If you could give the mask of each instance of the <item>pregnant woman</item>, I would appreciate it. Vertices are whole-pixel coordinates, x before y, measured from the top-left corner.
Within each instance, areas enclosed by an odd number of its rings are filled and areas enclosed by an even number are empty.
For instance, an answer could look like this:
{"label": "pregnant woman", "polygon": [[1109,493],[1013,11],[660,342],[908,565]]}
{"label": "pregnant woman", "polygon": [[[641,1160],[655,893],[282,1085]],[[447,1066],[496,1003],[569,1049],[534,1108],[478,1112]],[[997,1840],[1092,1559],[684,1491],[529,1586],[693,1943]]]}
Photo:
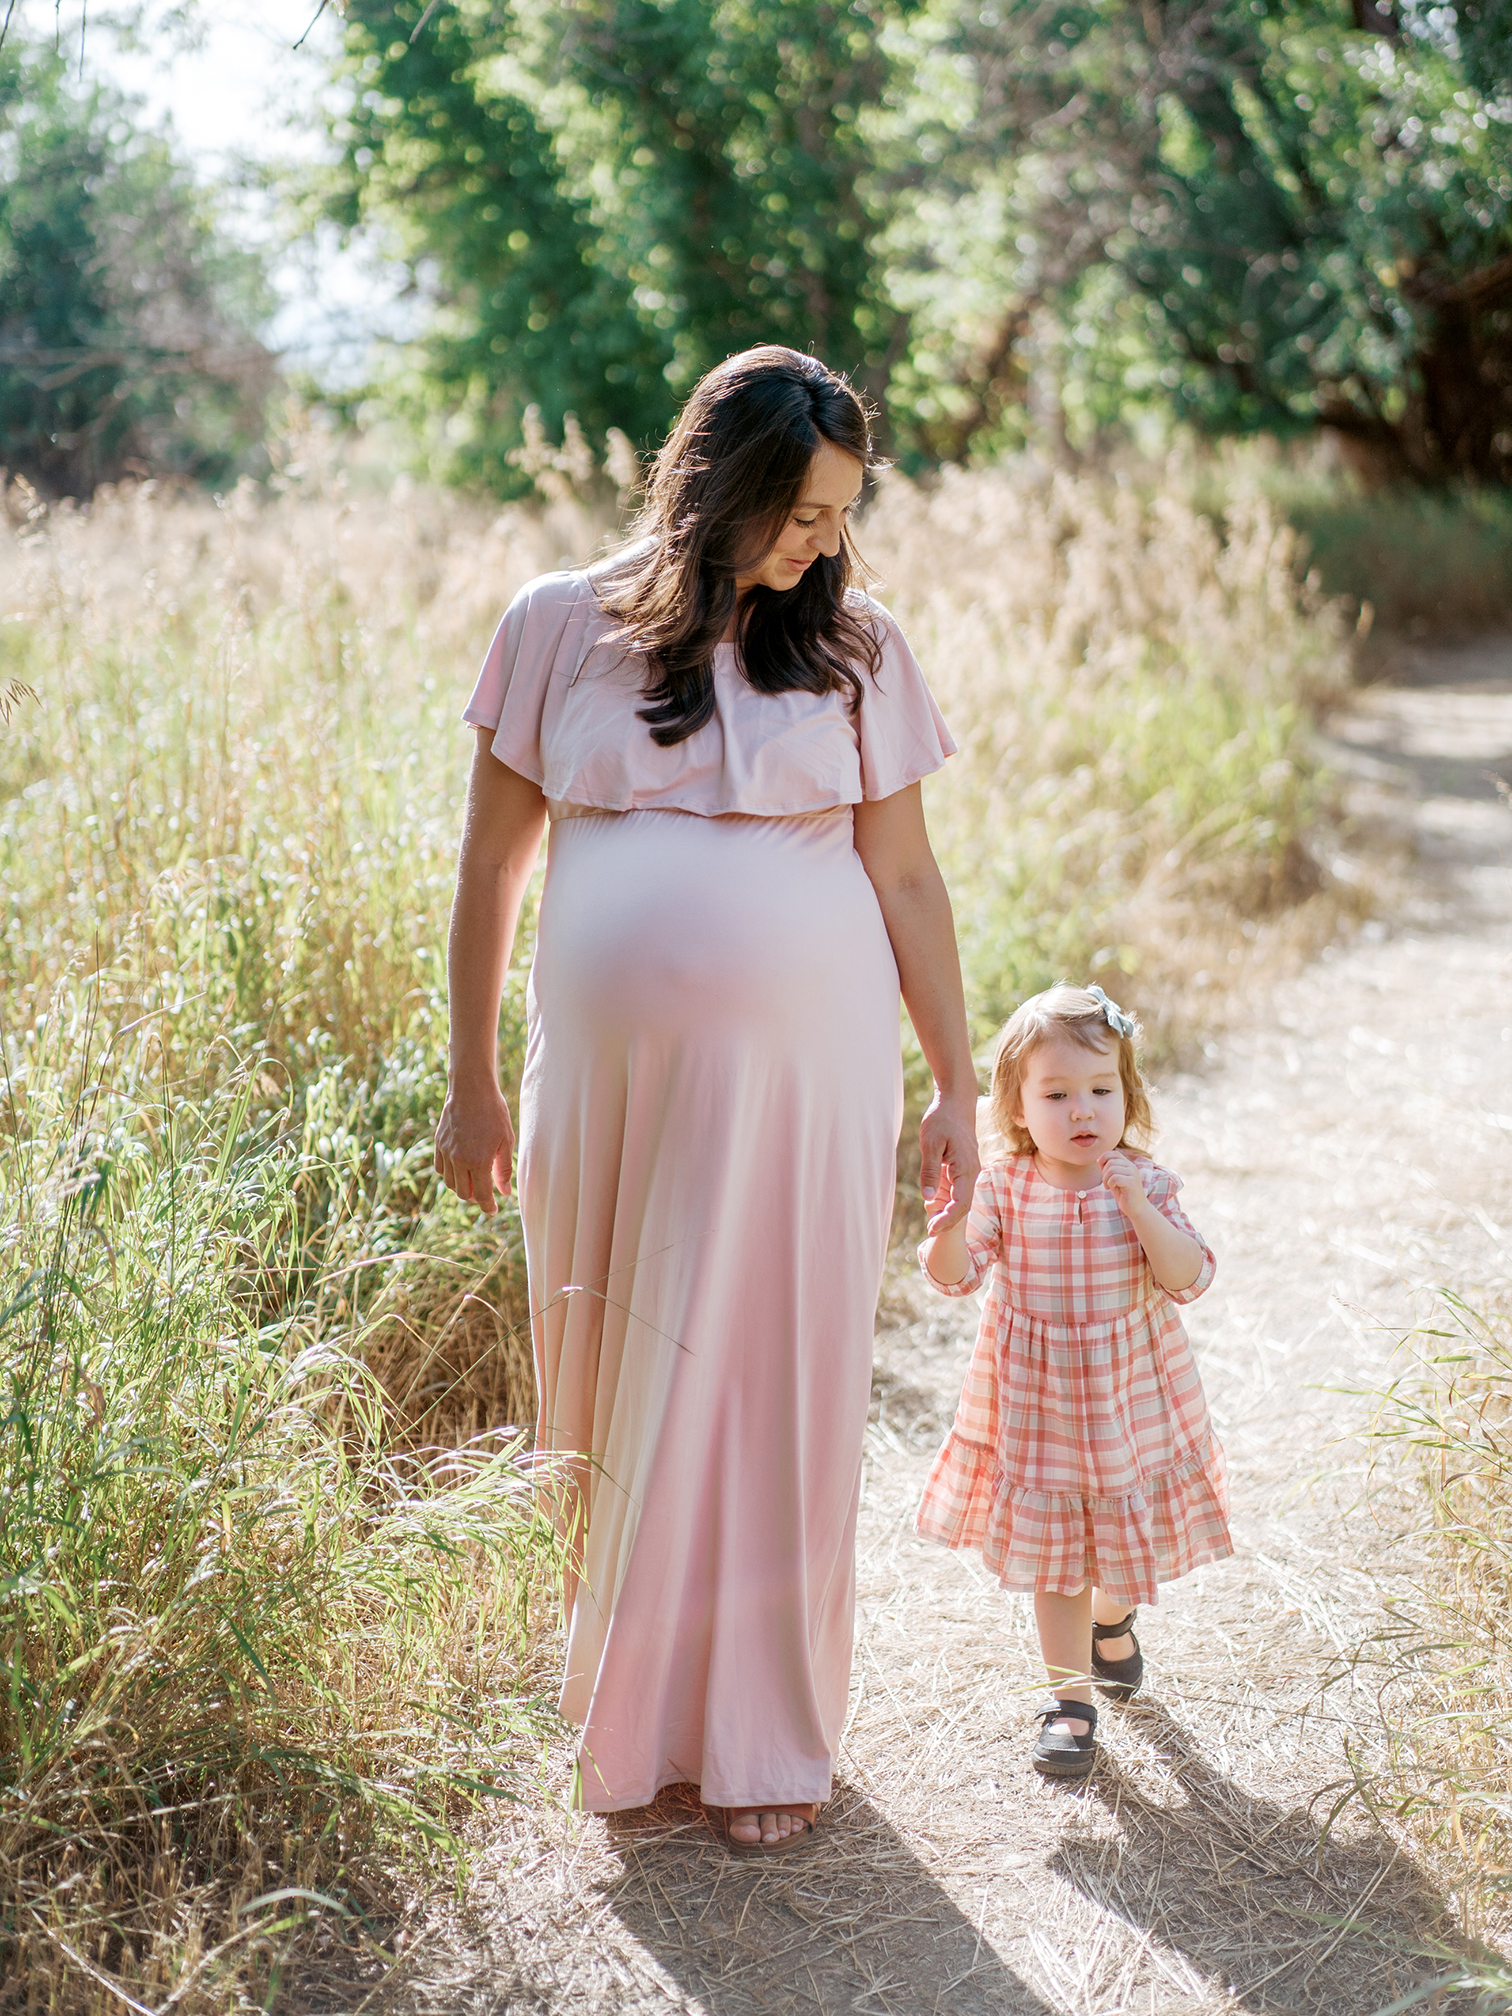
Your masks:
{"label": "pregnant woman", "polygon": [[529,988],[518,1172],[539,1394],[538,1447],[561,1457],[562,1515],[574,1562],[561,1712],[581,1727],[581,1800],[592,1811],[642,1806],[669,1782],[696,1783],[737,1852],[766,1853],[811,1840],[844,1721],[852,1647],[855,1532],[876,1303],[888,1239],[901,1102],[900,989],[938,1088],[922,1124],[923,1182],[963,1218],[977,1173],[975,1087],[949,903],[926,835],[918,784],[954,747],[901,632],[858,588],[846,526],[872,454],[864,407],[848,385],[810,356],[765,346],[734,357],[699,383],[655,463],[636,541],[603,566],[529,582],[503,617],[464,717],[478,728],[450,934],[451,1070],[435,1165],[450,1188],[490,1213],[510,1182],[514,1136],[497,1075],[497,1015],[519,909],[549,819],[548,861]]}

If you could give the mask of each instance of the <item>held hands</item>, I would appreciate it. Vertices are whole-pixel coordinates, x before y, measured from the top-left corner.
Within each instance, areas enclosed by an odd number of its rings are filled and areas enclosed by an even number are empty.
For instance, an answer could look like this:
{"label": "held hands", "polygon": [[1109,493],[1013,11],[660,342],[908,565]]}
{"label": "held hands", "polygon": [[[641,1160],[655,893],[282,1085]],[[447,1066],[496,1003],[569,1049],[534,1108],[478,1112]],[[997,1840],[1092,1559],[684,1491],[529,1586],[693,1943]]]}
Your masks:
{"label": "held hands", "polygon": [[1149,1208],[1149,1200],[1136,1166],[1123,1150],[1115,1150],[1098,1157],[1104,1188],[1112,1195],[1120,1210],[1131,1222],[1135,1221]]}
{"label": "held hands", "polygon": [[495,1189],[500,1197],[509,1196],[515,1139],[507,1104],[496,1086],[484,1089],[471,1088],[464,1092],[450,1086],[437,1129],[433,1166],[444,1184],[462,1200],[474,1202],[486,1216],[496,1214]]}
{"label": "held hands", "polygon": [[948,1100],[937,1092],[921,1123],[921,1185],[927,1212],[927,1233],[932,1238],[963,1222],[969,1210],[980,1166],[975,1127],[976,1112],[974,1095],[964,1100]]}

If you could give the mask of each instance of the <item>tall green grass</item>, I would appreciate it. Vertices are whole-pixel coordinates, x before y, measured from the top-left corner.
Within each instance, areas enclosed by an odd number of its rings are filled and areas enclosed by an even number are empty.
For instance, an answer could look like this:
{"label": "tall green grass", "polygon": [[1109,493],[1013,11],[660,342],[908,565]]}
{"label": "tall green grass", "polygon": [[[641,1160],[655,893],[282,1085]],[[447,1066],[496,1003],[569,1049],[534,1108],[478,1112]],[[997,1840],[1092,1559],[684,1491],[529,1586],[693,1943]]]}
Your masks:
{"label": "tall green grass", "polygon": [[[0,527],[0,891],[0,1315],[7,1370],[0,1438],[0,1964],[63,2012],[120,2002],[190,2011],[293,1996],[291,1969],[338,1974],[382,1927],[388,1871],[447,1847],[466,1802],[526,1790],[556,1546],[537,1513],[517,1432],[533,1408],[518,1221],[479,1224],[434,1184],[429,1145],[445,1082],[444,935],[469,737],[456,718],[494,621],[523,579],[590,554],[606,522],[564,495],[546,509],[505,511],[409,489],[357,496],[309,443],[272,492],[212,500],[140,489],[49,512],[12,485]],[[964,753],[930,787],[930,809],[956,902],[978,1034],[1046,979],[1106,970],[1169,1044],[1210,1020],[1225,984],[1336,917],[1310,832],[1326,795],[1308,754],[1307,710],[1344,676],[1341,642],[1326,610],[1298,606],[1287,534],[1259,506],[1221,538],[1184,497],[986,472],[925,492],[894,483],[862,526],[862,543],[937,685]],[[501,1070],[518,1077],[532,912],[500,1020]]]}
{"label": "tall green grass", "polygon": [[[433,1184],[428,1141],[444,1078],[441,950],[462,764],[450,639],[437,677],[422,617],[433,530],[392,505],[379,543],[358,539],[340,488],[316,486],[286,531],[245,493],[221,506],[136,493],[49,515],[15,492],[3,564],[2,678],[16,689],[0,759],[0,1328],[6,1369],[0,1419],[0,1973],[51,2009],[95,2009],[117,1996],[187,2011],[282,1995],[280,1968],[341,1972],[383,1937],[396,1868],[457,1849],[456,1820],[468,1801],[529,1791],[547,1687],[537,1669],[557,1559],[514,1428],[531,1405],[517,1226],[481,1230]],[[506,1050],[519,1051],[519,987],[503,1019]],[[490,519],[470,515],[475,552],[489,553]]]}
{"label": "tall green grass", "polygon": [[105,984],[60,987],[5,1066],[0,1192],[8,1201],[0,1343],[0,1949],[13,1979],[51,1980],[44,2007],[91,2007],[102,1976],[150,2007],[223,2008],[231,1987],[275,1996],[288,1935],[326,1924],[330,1965],[381,1944],[393,1893],[383,1863],[454,1848],[458,1809],[487,1795],[528,1793],[541,1726],[531,1669],[555,1551],[513,1437],[480,1437],[463,1448],[407,1456],[389,1447],[384,1396],[362,1360],[363,1324],[322,1321],[352,1274],[307,1238],[311,1197],[342,1195],[341,1151],[260,1091],[257,1066],[217,1057],[188,1070],[174,1058],[171,1004],[108,1033],[100,1020]]}
{"label": "tall green grass", "polygon": [[1431,493],[1405,488],[1363,493],[1339,484],[1329,495],[1303,491],[1290,503],[1289,514],[1305,540],[1306,558],[1325,591],[1370,608],[1375,623],[1385,635],[1452,637],[1504,629],[1512,624],[1512,493],[1474,489]]}

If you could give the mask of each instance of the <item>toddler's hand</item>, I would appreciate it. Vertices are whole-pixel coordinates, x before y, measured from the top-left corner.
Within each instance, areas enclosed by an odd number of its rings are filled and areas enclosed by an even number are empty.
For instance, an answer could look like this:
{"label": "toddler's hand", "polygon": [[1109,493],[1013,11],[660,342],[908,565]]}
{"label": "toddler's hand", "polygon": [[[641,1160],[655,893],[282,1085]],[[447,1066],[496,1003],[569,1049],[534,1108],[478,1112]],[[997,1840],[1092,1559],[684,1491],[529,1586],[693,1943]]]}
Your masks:
{"label": "toddler's hand", "polygon": [[926,1213],[926,1236],[933,1238],[956,1216],[951,1185],[945,1181],[937,1191],[924,1193],[924,1202]]}
{"label": "toddler's hand", "polygon": [[1136,1165],[1122,1150],[1115,1150],[1098,1157],[1104,1188],[1108,1190],[1125,1216],[1132,1218],[1147,1202],[1147,1196]]}

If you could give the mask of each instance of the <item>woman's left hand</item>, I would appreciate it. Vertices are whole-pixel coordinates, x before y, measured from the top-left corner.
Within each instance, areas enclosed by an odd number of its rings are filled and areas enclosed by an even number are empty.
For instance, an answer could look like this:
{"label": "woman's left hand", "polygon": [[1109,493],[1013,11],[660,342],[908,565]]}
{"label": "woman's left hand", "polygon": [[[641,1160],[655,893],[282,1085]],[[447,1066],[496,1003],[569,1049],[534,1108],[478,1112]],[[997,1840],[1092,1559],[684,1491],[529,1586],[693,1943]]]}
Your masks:
{"label": "woman's left hand", "polygon": [[[928,839],[918,782],[888,797],[865,800],[853,808],[856,852],[875,891],[897,966],[903,1000],[938,1090],[921,1123],[921,1182],[933,1235],[960,1223],[969,1210],[980,1163],[975,1131],[977,1084],[966,1019],[958,955],[948,896]],[[965,1091],[941,1094],[940,1084]]]}
{"label": "woman's left hand", "polygon": [[969,1211],[980,1166],[976,1134],[976,1099],[947,1099],[937,1092],[921,1123],[921,1185],[928,1214],[928,1230],[932,1236],[962,1221]]}
{"label": "woman's left hand", "polygon": [[1137,1167],[1128,1155],[1120,1150],[1114,1150],[1098,1158],[1104,1188],[1110,1192],[1122,1213],[1132,1220],[1148,1205],[1148,1198]]}

